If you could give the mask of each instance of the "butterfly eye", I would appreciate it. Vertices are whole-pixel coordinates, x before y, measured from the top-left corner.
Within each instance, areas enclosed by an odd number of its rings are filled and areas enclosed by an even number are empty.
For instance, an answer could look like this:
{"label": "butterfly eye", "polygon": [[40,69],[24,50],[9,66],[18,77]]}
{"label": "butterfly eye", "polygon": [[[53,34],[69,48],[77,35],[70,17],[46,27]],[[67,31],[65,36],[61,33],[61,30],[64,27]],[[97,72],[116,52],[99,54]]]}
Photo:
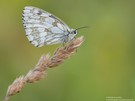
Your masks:
{"label": "butterfly eye", "polygon": [[72,33],[77,34],[77,31],[76,30]]}

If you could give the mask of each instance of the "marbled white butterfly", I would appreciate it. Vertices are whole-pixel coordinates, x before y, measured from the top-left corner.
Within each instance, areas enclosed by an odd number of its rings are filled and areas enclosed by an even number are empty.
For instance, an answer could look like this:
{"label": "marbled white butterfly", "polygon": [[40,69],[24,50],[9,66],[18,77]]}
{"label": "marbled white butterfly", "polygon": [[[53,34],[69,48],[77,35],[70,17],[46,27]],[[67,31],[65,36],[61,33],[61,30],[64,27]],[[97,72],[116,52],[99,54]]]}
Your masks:
{"label": "marbled white butterfly", "polygon": [[[31,44],[32,44],[37,47],[40,47],[46,45],[50,45],[54,44],[65,43],[70,41],[74,39],[74,38],[77,34],[77,29],[71,29],[61,20],[57,17],[50,13],[38,8],[30,6],[26,6],[23,11],[22,17],[23,21],[23,23],[26,33],[26,35]],[[80,29],[79,27],[78,29]]]}

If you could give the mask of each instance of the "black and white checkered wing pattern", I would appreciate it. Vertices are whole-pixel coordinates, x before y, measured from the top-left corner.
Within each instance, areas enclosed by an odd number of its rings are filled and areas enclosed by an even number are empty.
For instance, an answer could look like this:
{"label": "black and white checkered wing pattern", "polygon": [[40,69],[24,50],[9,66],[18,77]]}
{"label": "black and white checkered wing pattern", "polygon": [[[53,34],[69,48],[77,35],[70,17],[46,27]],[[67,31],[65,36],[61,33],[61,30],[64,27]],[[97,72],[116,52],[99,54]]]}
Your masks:
{"label": "black and white checkered wing pattern", "polygon": [[28,39],[31,43],[32,44],[37,47],[40,47],[44,45],[50,45],[54,44],[63,43],[70,29],[65,23],[55,16],[50,13],[49,13],[45,11],[35,7],[28,6],[24,8],[22,17],[24,26],[26,33],[26,35]]}

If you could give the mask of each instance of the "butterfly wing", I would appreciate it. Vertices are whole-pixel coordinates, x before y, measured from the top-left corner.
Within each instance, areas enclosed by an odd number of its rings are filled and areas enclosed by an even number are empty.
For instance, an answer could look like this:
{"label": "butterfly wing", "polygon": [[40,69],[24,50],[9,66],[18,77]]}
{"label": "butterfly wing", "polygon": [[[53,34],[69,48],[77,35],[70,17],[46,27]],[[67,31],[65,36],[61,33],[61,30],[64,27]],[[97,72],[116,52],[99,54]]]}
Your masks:
{"label": "butterfly wing", "polygon": [[69,35],[70,28],[61,20],[57,17],[41,9],[35,7],[27,6],[26,6],[23,11],[23,13],[22,17],[24,26],[26,33],[26,35],[28,39],[31,43],[32,44],[37,47],[40,47],[44,45],[50,45],[55,44],[62,43],[66,40],[67,36],[68,33]]}

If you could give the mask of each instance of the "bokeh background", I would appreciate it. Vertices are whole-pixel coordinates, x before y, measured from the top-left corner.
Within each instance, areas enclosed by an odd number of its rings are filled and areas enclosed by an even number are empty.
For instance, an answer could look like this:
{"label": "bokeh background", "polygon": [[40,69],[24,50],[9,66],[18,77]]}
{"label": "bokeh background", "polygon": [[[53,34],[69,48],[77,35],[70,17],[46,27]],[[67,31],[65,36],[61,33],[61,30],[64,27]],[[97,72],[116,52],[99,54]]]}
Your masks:
{"label": "bokeh background", "polygon": [[2,100],[5,96],[8,85],[10,85],[15,78],[21,75],[25,75],[29,70],[33,68],[42,54],[50,52],[52,55],[56,48],[61,45],[46,46],[39,48],[37,48],[30,44],[26,37],[22,22],[22,11],[24,7],[28,5],[32,6],[36,6],[54,14],[64,21],[72,28],[77,28],[81,26],[89,25],[91,27],[87,29],[80,30],[78,36],[84,35],[85,41],[81,47],[78,50],[76,55],[69,59],[63,64],[55,68],[47,70],[46,78],[34,84],[29,84],[18,94],[12,97],[10,101],[77,101],[106,101],[106,97],[121,97],[124,99],[135,99],[135,0],[10,0],[0,0],[0,99]]}

